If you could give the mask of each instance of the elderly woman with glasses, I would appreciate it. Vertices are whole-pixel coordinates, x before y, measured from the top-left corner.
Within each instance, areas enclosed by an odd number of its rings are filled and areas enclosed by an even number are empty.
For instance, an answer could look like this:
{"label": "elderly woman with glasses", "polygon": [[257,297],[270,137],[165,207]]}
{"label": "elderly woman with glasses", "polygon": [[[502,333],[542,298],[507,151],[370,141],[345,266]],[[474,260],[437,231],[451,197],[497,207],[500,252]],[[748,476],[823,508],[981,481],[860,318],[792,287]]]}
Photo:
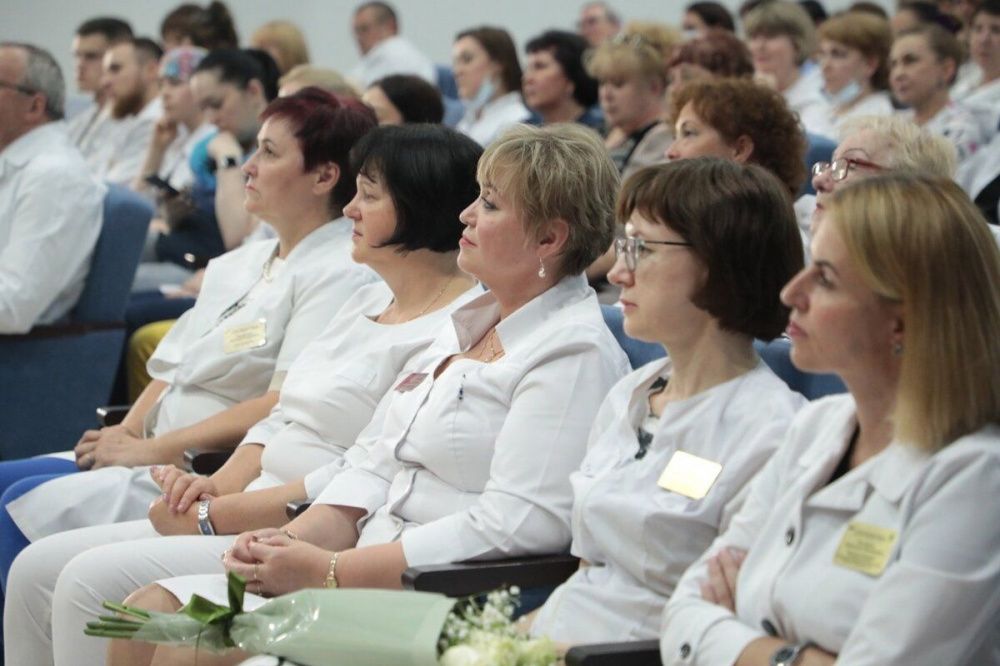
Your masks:
{"label": "elderly woman with glasses", "polygon": [[533,621],[531,633],[573,644],[656,638],[661,611],[682,572],[698,557],[729,519],[729,504],[771,454],[803,400],[776,377],[754,352],[752,339],[773,339],[785,328],[788,311],[779,301],[780,286],[802,266],[802,250],[790,202],[783,185],[763,168],[715,158],[698,158],[645,168],[625,182],[616,211],[628,234],[616,241],[617,262],[608,277],[621,288],[625,331],[635,338],[661,344],[670,354],[631,373],[611,390],[597,414],[583,465],[570,476],[574,491],[572,552],[585,561],[577,572],[554,592]]}

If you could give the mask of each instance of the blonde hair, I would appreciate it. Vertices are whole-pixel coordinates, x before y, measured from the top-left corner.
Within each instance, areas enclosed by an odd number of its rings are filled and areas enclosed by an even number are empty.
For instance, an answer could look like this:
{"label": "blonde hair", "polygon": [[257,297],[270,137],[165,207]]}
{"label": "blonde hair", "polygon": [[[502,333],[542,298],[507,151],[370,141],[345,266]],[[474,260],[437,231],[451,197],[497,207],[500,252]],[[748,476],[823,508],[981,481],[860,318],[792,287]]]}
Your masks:
{"label": "blonde hair", "polygon": [[299,84],[300,87],[315,86],[337,95],[344,96],[356,99],[360,97],[358,91],[336,70],[304,64],[295,67],[279,79],[279,89],[291,84]]}
{"label": "blonde hair", "polygon": [[521,217],[528,233],[540,238],[549,222],[560,218],[568,224],[568,237],[561,261],[561,272],[566,275],[580,273],[609,248],[613,240],[615,198],[620,182],[619,174],[597,134],[585,127],[573,123],[542,126],[515,125],[487,148],[478,164],[477,179],[481,185],[492,187],[508,200]]}
{"label": "blonde hair", "polygon": [[252,47],[267,51],[276,56],[275,60],[280,72],[287,73],[297,66],[309,63],[310,59],[307,45],[304,36],[299,28],[291,22],[282,20],[275,20],[264,24],[254,32],[250,40]]}
{"label": "blonde hair", "polygon": [[896,438],[933,453],[961,437],[1000,420],[1000,347],[995,340],[1000,327],[1000,252],[981,214],[960,187],[949,179],[914,173],[900,172],[859,181],[835,193],[829,213],[865,283],[882,298],[901,305],[904,319],[903,357],[893,418]]}
{"label": "blonde hair", "polygon": [[585,65],[588,73],[594,78],[601,80],[619,77],[628,78],[636,77],[648,80],[655,80],[665,87],[668,79],[668,65],[676,48],[682,44],[683,36],[676,28],[662,23],[633,21],[627,24],[623,32],[615,38],[602,44],[595,50],[585,55]]}
{"label": "blonde hair", "polygon": [[876,133],[885,141],[890,152],[890,163],[883,166],[922,172],[926,174],[943,178],[952,178],[957,167],[957,153],[953,144],[945,138],[933,134],[918,126],[910,120],[896,116],[861,116],[847,120],[842,127],[841,138],[864,131],[870,131]]}
{"label": "blonde hair", "polygon": [[796,64],[802,65],[816,49],[815,27],[809,14],[797,3],[784,1],[776,1],[762,4],[748,14],[745,19],[745,32],[748,38],[752,38],[759,34],[769,37],[785,36],[790,39],[796,51]]}

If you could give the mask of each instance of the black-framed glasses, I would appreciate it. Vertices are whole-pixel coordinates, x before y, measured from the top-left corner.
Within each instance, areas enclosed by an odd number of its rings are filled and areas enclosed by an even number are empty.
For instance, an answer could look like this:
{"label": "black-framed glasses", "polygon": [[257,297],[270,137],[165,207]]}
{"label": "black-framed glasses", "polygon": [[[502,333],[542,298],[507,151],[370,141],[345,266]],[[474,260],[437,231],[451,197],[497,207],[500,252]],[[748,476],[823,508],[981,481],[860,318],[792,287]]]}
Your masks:
{"label": "black-framed glasses", "polygon": [[37,93],[38,91],[32,88],[23,85],[0,81],[0,88],[6,88],[11,89],[26,95],[32,95]]}
{"label": "black-framed glasses", "polygon": [[834,181],[841,181],[846,178],[850,170],[859,167],[867,168],[878,171],[883,171],[889,168],[863,159],[851,158],[837,158],[832,162],[818,162],[813,165],[811,171],[814,176],[819,176],[829,170]]}
{"label": "black-framed glasses", "polygon": [[635,271],[644,250],[647,245],[689,246],[693,245],[686,241],[657,241],[647,240],[635,237],[620,237],[615,239],[614,247],[616,258],[624,256],[626,266],[629,271]]}

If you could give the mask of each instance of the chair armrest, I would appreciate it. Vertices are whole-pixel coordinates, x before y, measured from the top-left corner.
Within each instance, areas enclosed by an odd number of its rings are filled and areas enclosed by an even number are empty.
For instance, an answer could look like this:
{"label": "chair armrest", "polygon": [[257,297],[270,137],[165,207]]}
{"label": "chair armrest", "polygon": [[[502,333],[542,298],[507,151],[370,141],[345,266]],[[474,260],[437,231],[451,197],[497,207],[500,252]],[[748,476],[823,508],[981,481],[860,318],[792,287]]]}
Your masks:
{"label": "chair armrest", "polygon": [[312,503],[305,501],[292,500],[286,504],[286,515],[289,520],[292,520],[303,513]]}
{"label": "chair armrest", "polygon": [[515,585],[526,588],[557,584],[564,581],[578,569],[579,559],[568,555],[552,555],[515,558],[492,561],[456,563],[450,564],[412,567],[403,572],[402,583],[405,589],[440,592],[449,596],[465,596],[488,591],[507,585]]}
{"label": "chair armrest", "polygon": [[204,451],[197,449],[186,449],[184,453],[184,458],[187,468],[192,472],[203,475],[210,475],[217,471],[222,467],[232,454],[232,451]]}
{"label": "chair armrest", "polygon": [[566,666],[661,666],[659,641],[655,640],[581,645],[572,647],[567,653],[565,659]]}
{"label": "chair armrest", "polygon": [[120,424],[124,419],[131,407],[126,405],[117,405],[113,406],[104,406],[96,408],[97,422],[100,427],[107,427]]}

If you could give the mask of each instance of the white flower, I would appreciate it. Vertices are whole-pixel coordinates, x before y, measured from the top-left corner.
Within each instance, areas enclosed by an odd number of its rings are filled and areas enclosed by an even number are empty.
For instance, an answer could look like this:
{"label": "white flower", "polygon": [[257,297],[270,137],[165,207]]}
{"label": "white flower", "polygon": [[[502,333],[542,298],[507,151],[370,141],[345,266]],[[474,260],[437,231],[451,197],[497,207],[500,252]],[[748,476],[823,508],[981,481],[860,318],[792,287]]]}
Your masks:
{"label": "white flower", "polygon": [[439,661],[440,666],[489,666],[477,649],[468,645],[456,645],[447,649],[441,657]]}

